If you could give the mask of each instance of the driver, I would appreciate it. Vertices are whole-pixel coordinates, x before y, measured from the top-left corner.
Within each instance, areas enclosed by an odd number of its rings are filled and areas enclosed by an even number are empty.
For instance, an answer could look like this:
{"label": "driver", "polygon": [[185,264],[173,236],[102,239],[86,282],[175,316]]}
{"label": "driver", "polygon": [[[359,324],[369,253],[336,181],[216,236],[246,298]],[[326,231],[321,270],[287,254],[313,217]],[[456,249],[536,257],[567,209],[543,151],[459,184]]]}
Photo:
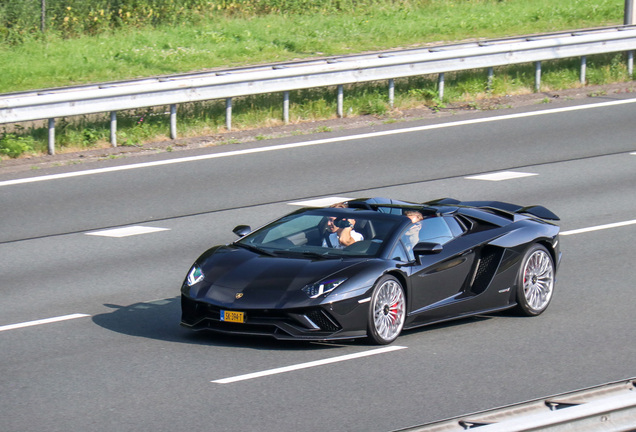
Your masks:
{"label": "driver", "polygon": [[356,242],[364,239],[362,234],[359,233],[354,230],[355,223],[355,219],[349,219],[332,217],[328,217],[325,229],[322,246],[331,248],[342,249]]}

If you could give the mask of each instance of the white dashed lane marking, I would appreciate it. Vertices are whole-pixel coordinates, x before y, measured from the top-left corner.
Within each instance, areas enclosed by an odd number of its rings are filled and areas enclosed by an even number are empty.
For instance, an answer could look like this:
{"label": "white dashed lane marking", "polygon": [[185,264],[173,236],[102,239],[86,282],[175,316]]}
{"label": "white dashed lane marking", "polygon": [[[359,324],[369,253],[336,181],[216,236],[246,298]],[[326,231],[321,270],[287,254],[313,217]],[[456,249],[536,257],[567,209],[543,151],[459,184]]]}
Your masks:
{"label": "white dashed lane marking", "polygon": [[[129,227],[85,233],[89,235],[119,237],[169,230],[165,228],[158,228],[138,226]],[[34,326],[59,322],[84,317],[88,317],[91,315],[76,313],[62,316],[25,322],[0,326],[0,332]],[[627,226],[636,225],[636,219],[631,220],[560,232],[562,236],[574,235],[608,229],[620,228]],[[351,198],[339,197],[329,197],[315,200],[295,203],[289,203],[296,205],[320,205],[325,204],[320,200],[328,200],[327,205],[332,203],[346,201]],[[262,372],[258,372],[259,376],[263,376],[295,369],[316,366],[320,364],[315,362],[311,362],[300,367],[294,366]],[[221,383],[238,381],[234,378],[228,378],[223,380],[211,381]],[[256,377],[254,373],[246,375],[242,375],[242,380]],[[167,298],[150,302],[145,303],[163,302],[167,301]],[[326,362],[341,361],[343,360],[333,360]]]}
{"label": "white dashed lane marking", "polygon": [[499,181],[515,179],[533,176],[539,175],[535,173],[516,172],[510,171],[501,171],[503,172],[498,172],[480,175],[472,176],[465,177],[465,179],[473,180],[494,181]]}
{"label": "white dashed lane marking", "polygon": [[83,314],[73,314],[69,315],[37,320],[26,322],[1,326],[0,327],[0,332],[10,330],[34,326],[38,325],[47,324],[79,318],[85,317],[89,317],[91,315]]}
{"label": "white dashed lane marking", "polygon": [[565,236],[578,234],[597,231],[607,229],[617,228],[636,224],[636,220],[632,220],[628,221],[620,222],[591,227],[585,228],[566,231],[560,233],[561,236]]}
{"label": "white dashed lane marking", "polygon": [[170,230],[166,228],[149,227],[143,226],[130,226],[128,227],[111,229],[91,232],[86,233],[86,235],[112,237],[118,238],[136,235],[145,234]]}
{"label": "white dashed lane marking", "polygon": [[278,368],[227,378],[211,381],[212,383],[221,384],[226,384],[241,381],[298,370],[355,359],[398,350],[406,349],[408,347],[402,346],[391,346],[363,352],[314,361]]}
{"label": "white dashed lane marking", "polygon": [[340,197],[335,197],[328,197],[312,199],[304,201],[292,202],[288,203],[288,205],[300,206],[305,207],[326,207],[338,203],[348,201],[354,198]]}

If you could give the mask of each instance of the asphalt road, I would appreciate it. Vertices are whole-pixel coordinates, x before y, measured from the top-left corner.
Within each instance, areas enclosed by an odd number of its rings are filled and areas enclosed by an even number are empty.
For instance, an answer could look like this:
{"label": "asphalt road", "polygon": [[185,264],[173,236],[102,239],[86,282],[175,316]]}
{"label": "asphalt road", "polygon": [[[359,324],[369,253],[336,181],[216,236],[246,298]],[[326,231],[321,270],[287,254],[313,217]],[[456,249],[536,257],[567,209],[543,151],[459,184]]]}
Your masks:
{"label": "asphalt road", "polygon": [[[386,431],[636,376],[636,353],[633,285],[636,224],[636,101],[625,98],[623,103],[560,111],[554,105],[532,107],[529,115],[520,110],[459,115],[443,125],[416,123],[379,126],[350,137],[335,133],[230,146],[204,151],[158,155],[142,159],[109,161],[15,176],[0,173],[0,401],[0,431],[175,431],[323,431]],[[547,313],[533,319],[503,315],[467,319],[404,333],[386,352],[363,342],[332,344],[285,343],[255,338],[237,338],[191,333],[179,327],[179,287],[191,262],[209,246],[233,240],[232,228],[241,222],[257,226],[293,209],[296,201],[328,196],[353,197],[385,196],[418,202],[446,196],[462,199],[490,199],[545,206],[561,216],[563,260],[553,301]],[[144,234],[116,237],[93,234],[130,225],[162,229]],[[500,181],[466,178],[501,171],[532,174]],[[576,102],[563,101],[559,108],[574,107]],[[58,322],[33,321],[61,317]],[[242,375],[266,372],[249,378]]]}

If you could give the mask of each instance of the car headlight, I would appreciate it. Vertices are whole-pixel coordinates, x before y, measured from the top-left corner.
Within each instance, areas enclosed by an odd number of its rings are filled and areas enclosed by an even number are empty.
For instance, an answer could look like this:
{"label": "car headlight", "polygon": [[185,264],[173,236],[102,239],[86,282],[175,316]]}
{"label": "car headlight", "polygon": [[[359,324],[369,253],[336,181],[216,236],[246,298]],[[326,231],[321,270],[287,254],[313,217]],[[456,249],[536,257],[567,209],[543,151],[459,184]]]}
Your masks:
{"label": "car headlight", "polygon": [[194,265],[188,274],[187,279],[187,285],[191,287],[199,282],[204,279],[204,275],[201,268],[197,265]]}
{"label": "car headlight", "polygon": [[340,279],[335,279],[323,281],[308,285],[301,289],[311,298],[316,298],[322,295],[327,294],[343,283],[346,279],[345,277]]}

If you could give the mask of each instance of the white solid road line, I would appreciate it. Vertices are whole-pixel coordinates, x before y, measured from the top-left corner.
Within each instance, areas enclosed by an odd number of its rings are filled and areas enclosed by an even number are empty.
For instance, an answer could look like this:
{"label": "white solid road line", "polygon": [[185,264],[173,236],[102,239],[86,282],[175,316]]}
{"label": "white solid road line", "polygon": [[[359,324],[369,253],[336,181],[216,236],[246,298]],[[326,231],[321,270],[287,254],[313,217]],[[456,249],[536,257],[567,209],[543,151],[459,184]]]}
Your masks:
{"label": "white solid road line", "polygon": [[315,361],[284,367],[258,372],[222,379],[211,381],[212,383],[225,384],[241,381],[277,374],[308,368],[329,364],[385,353],[398,350],[406,349],[408,347],[400,346],[391,346],[373,350],[326,359]]}
{"label": "white solid road line", "polygon": [[562,236],[565,236],[578,234],[597,231],[607,229],[622,227],[631,225],[636,224],[636,219],[634,220],[614,223],[585,228],[573,230],[565,231],[559,234]]}
{"label": "white solid road line", "polygon": [[3,331],[33,326],[52,323],[90,316],[86,314],[73,314],[51,318],[38,320],[8,325],[0,326],[0,332]]}
{"label": "white solid road line", "polygon": [[10,180],[0,182],[0,187],[81,176],[159,166],[227,157],[304,147],[339,142],[416,132],[484,123],[545,115],[627,104],[636,103],[636,99],[622,100],[559,108],[476,119],[436,124],[417,127],[338,137],[310,141],[225,152],[189,157],[126,165],[58,174]]}

